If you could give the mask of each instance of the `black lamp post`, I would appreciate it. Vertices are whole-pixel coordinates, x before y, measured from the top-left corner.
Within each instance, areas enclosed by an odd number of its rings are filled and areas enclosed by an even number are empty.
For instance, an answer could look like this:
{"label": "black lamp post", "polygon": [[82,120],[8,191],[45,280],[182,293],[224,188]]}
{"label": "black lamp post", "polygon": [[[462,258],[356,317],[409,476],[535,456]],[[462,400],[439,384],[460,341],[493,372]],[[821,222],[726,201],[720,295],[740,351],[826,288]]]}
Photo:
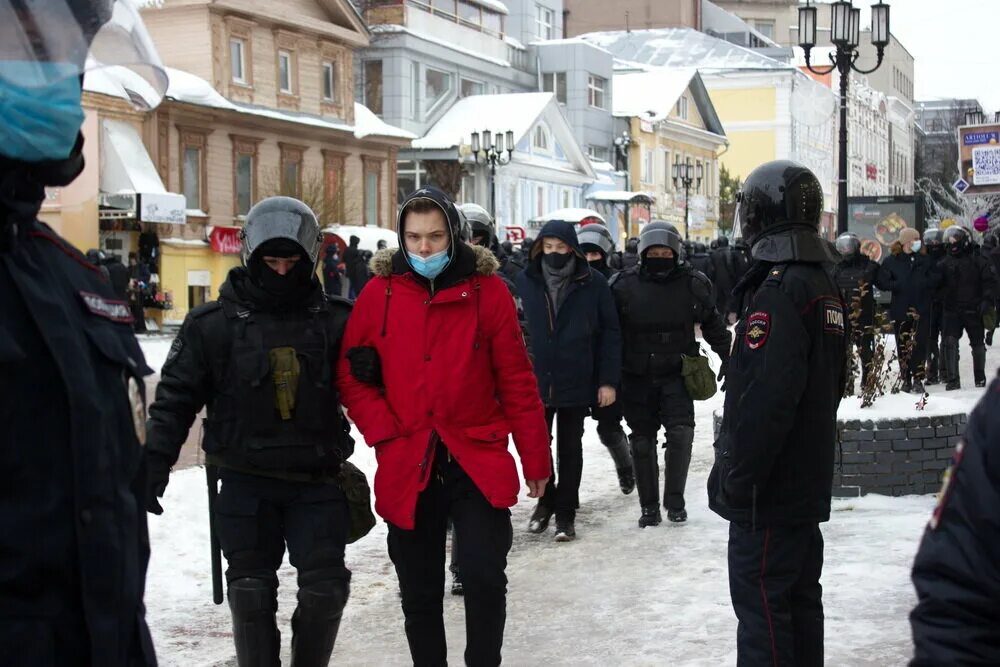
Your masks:
{"label": "black lamp post", "polygon": [[[482,132],[482,144],[480,140],[480,132],[473,132],[471,136],[472,150],[477,165],[481,157],[490,168],[490,183],[491,187],[490,214],[495,220],[496,216],[495,206],[496,202],[496,169],[498,165],[502,166],[510,162],[515,147],[513,131],[491,133],[488,129]],[[505,160],[502,154],[506,151],[507,155]]]}
{"label": "black lamp post", "polygon": [[672,175],[676,187],[683,186],[685,193],[685,241],[690,241],[690,236],[689,231],[690,227],[689,208],[689,193],[692,183],[696,183],[696,188],[700,186],[703,176],[703,166],[699,163],[696,168],[691,163],[690,157],[683,163],[676,159],[672,167]]}
{"label": "black lamp post", "polygon": [[[625,173],[625,187],[626,191],[631,191],[630,162],[630,150],[633,142],[628,130],[624,130],[621,135],[615,138],[613,142],[615,147],[616,157],[617,162],[616,167]],[[624,203],[624,224],[627,237],[631,235],[630,208],[630,204],[627,199]]]}
{"label": "black lamp post", "polygon": [[858,50],[860,39],[860,9],[853,6],[853,0],[839,0],[831,4],[831,40],[836,48],[835,54],[830,54],[831,66],[824,68],[814,67],[810,62],[810,51],[816,45],[817,25],[817,8],[807,1],[807,5],[799,8],[799,32],[800,46],[804,51],[807,68],[815,74],[826,75],[837,69],[840,75],[839,173],[838,184],[838,234],[848,232],[847,198],[848,194],[848,163],[847,97],[850,74],[852,70],[861,74],[869,74],[878,69],[882,63],[885,49],[890,41],[889,6],[880,0],[872,6],[871,40],[877,51],[877,61],[875,66],[867,71],[854,65],[859,55]]}

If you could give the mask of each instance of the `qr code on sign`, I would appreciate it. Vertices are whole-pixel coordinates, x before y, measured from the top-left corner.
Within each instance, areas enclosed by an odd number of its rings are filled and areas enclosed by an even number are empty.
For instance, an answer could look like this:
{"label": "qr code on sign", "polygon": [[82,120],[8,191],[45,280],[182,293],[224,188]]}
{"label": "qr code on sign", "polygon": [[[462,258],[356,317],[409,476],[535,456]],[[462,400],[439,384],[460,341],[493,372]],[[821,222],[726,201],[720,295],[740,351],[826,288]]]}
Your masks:
{"label": "qr code on sign", "polygon": [[989,145],[974,148],[972,152],[972,168],[974,169],[973,182],[974,185],[991,185],[1000,184],[1000,145]]}

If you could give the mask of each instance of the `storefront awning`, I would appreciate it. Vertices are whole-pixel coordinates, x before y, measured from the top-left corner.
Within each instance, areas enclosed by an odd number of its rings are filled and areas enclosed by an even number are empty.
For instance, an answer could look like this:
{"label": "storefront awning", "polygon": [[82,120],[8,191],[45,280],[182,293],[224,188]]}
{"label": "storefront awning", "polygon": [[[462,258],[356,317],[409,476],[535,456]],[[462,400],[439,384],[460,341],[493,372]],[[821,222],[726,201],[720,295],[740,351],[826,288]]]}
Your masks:
{"label": "storefront awning", "polygon": [[585,199],[592,201],[618,203],[641,204],[645,204],[649,205],[655,202],[655,198],[652,194],[645,192],[615,191],[598,191],[586,195]]}
{"label": "storefront awning", "polygon": [[129,210],[136,219],[142,222],[184,224],[186,220],[186,201],[183,195],[167,192],[135,127],[125,122],[105,118],[102,122],[100,188],[102,205],[115,209]]}

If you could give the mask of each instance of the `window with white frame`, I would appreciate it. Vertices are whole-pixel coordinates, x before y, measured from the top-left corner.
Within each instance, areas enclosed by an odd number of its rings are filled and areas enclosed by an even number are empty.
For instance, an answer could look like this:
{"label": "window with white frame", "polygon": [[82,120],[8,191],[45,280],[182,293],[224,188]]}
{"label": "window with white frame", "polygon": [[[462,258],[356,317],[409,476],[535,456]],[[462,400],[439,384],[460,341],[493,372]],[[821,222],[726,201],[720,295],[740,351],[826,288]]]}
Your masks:
{"label": "window with white frame", "polygon": [[485,84],[481,82],[463,78],[460,81],[460,88],[459,97],[462,98],[477,95],[481,95],[485,94]]}
{"label": "window with white frame", "polygon": [[771,20],[754,20],[754,29],[770,40],[774,40],[775,30],[775,21]]}
{"label": "window with white frame", "polygon": [[246,44],[243,39],[235,38],[230,39],[230,60],[232,80],[237,83],[245,84],[248,82],[246,70],[246,61],[245,57],[246,49]]}
{"label": "window with white frame", "polygon": [[588,157],[592,160],[605,162],[609,161],[610,152],[608,148],[609,147],[590,144],[587,148]]}
{"label": "window with white frame", "polygon": [[287,94],[294,94],[293,84],[292,57],[291,53],[287,51],[278,51],[278,57],[279,75],[278,79],[280,92]]}
{"label": "window with white frame", "polygon": [[555,36],[554,32],[555,24],[555,12],[551,9],[538,4],[536,7],[536,34],[539,39],[544,40],[552,40]]}
{"label": "window with white frame", "polygon": [[548,72],[542,74],[542,90],[545,92],[550,92],[554,93],[558,102],[562,104],[567,104],[567,97],[566,72]]}
{"label": "window with white frame", "polygon": [[322,83],[323,97],[324,101],[332,103],[339,103],[339,96],[336,65],[333,61],[328,61],[323,63],[322,74],[323,78]]}
{"label": "window with white frame", "polygon": [[589,105],[594,108],[605,109],[605,95],[607,80],[601,77],[593,75],[588,75],[588,93]]}
{"label": "window with white frame", "polygon": [[425,116],[433,112],[438,105],[451,93],[452,77],[449,73],[426,68],[424,72],[424,85],[423,108]]}
{"label": "window with white frame", "polygon": [[648,149],[644,149],[643,154],[642,170],[641,179],[643,183],[653,183],[655,177],[654,172],[654,152]]}
{"label": "window with white frame", "polygon": [[682,95],[678,100],[676,107],[676,113],[679,118],[683,120],[688,120],[688,99],[686,95]]}

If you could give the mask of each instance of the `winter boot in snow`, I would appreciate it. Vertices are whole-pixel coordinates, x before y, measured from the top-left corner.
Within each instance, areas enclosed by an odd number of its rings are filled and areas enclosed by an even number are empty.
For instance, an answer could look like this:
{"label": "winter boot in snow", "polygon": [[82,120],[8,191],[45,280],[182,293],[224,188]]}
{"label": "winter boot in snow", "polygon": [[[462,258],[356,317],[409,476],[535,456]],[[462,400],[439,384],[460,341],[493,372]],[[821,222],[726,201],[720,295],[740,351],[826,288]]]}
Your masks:
{"label": "winter boot in snow", "polygon": [[452,596],[464,596],[464,587],[462,581],[460,572],[456,569],[452,571],[452,581],[450,591]]}
{"label": "winter boot in snow", "polygon": [[662,516],[658,504],[650,507],[643,507],[640,518],[638,522],[639,527],[642,528],[661,525],[662,521]]}
{"label": "winter boot in snow", "polygon": [[602,443],[606,446],[615,464],[620,487],[623,494],[628,495],[635,489],[635,478],[631,456],[629,450],[627,436],[619,429],[615,432],[606,436],[601,436]]}
{"label": "winter boot in snow", "polygon": [[330,579],[309,584],[300,588],[297,595],[298,605],[292,617],[291,667],[326,667],[329,663],[338,633],[344,609],[349,596],[350,587],[347,579]]}
{"label": "winter boot in snow", "polygon": [[943,340],[941,349],[944,375],[946,383],[946,390],[951,391],[961,389],[959,366],[960,356],[958,339],[953,337],[948,337]]}
{"label": "winter boot in snow", "polygon": [[663,505],[668,511],[668,519],[670,510],[683,510],[685,506],[684,497],[685,486],[691,459],[694,431],[693,427],[685,426],[674,426],[666,429],[666,447],[664,451],[664,486]]}
{"label": "winter boot in snow", "polygon": [[922,396],[926,393],[925,387],[923,383],[919,379],[915,379],[912,384],[911,393]]}
{"label": "winter boot in snow", "polygon": [[542,534],[547,528],[554,511],[540,500],[539,501],[530,519],[528,529],[530,533],[537,534]]}
{"label": "winter boot in snow", "polygon": [[554,540],[557,542],[569,542],[576,539],[575,525],[575,521],[571,519],[565,520],[556,519],[556,528]]}
{"label": "winter boot in snow", "polygon": [[641,508],[657,507],[659,503],[659,472],[656,449],[656,443],[654,438],[632,434],[630,445],[636,482],[636,486]]}
{"label": "winter boot in snow", "polygon": [[236,651],[238,667],[278,667],[280,663],[279,651],[280,647],[280,634],[277,628],[275,617],[277,606],[276,589],[268,582],[261,579],[249,578],[240,578],[229,584],[227,597],[231,611],[233,624],[233,635]]}
{"label": "winter boot in snow", "polygon": [[667,510],[667,516],[668,520],[673,523],[685,523],[687,520],[687,513],[685,509],[680,509],[678,510]]}
{"label": "winter boot in snow", "polygon": [[975,384],[976,387],[986,387],[986,374],[985,370],[986,362],[986,348],[983,346],[977,346],[972,348],[972,352]]}

